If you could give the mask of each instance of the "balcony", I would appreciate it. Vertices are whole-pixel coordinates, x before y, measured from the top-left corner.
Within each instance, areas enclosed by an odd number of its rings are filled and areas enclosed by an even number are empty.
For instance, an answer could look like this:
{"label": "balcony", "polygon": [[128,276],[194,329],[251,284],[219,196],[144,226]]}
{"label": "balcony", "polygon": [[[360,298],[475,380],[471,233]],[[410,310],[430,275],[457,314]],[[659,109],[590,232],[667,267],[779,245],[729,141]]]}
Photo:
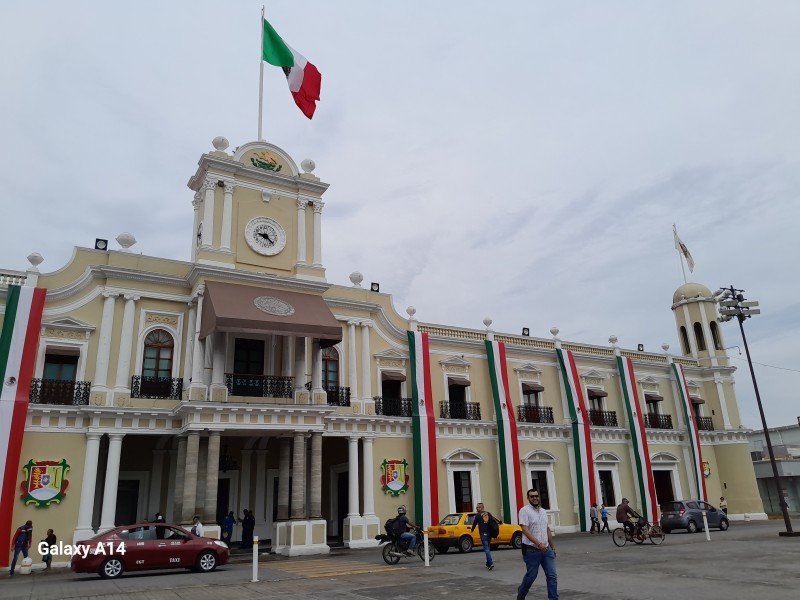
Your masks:
{"label": "balcony", "polygon": [[698,416],[696,419],[697,426],[699,430],[706,431],[714,431],[714,427],[713,422],[711,417]]}
{"label": "balcony", "polygon": [[673,429],[671,415],[656,414],[653,413],[645,415],[645,427],[655,429]]}
{"label": "balcony", "polygon": [[440,417],[447,419],[481,420],[480,403],[470,402],[454,402],[442,401],[440,404]]}
{"label": "balcony", "polygon": [[590,424],[595,426],[616,427],[618,426],[617,416],[615,411],[588,410]]}
{"label": "balcony", "polygon": [[294,377],[254,375],[225,373],[225,382],[229,395],[236,396],[262,397],[294,399]]}
{"label": "balcony", "polygon": [[327,404],[330,406],[337,406],[350,407],[350,387],[326,386],[324,388],[327,395]]}
{"label": "balcony", "polygon": [[29,402],[33,404],[44,404],[70,406],[88,405],[91,386],[91,382],[81,381],[68,381],[33,378],[30,383]]}
{"label": "balcony", "polygon": [[403,417],[409,417],[413,416],[411,403],[412,399],[408,398],[385,398],[377,396],[374,398],[376,415]]}
{"label": "balcony", "polygon": [[545,407],[520,405],[518,408],[518,422],[535,423],[554,423],[553,411],[552,407]]}
{"label": "balcony", "polygon": [[168,399],[180,400],[182,396],[183,386],[183,378],[161,378],[146,376],[133,376],[131,382],[131,398]]}

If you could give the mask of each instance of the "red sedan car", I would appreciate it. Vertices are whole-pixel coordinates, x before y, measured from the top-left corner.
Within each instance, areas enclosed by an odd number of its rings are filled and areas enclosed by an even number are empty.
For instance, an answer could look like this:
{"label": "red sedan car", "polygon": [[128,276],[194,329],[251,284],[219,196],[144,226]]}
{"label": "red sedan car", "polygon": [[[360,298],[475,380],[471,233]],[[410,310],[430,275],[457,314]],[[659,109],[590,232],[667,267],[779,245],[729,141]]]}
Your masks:
{"label": "red sedan car", "polygon": [[97,573],[104,578],[117,578],[127,571],[149,570],[175,568],[188,568],[203,572],[209,572],[228,562],[230,554],[228,546],[223,541],[196,536],[179,526],[165,523],[142,523],[118,527],[75,545],[70,568],[77,573]]}

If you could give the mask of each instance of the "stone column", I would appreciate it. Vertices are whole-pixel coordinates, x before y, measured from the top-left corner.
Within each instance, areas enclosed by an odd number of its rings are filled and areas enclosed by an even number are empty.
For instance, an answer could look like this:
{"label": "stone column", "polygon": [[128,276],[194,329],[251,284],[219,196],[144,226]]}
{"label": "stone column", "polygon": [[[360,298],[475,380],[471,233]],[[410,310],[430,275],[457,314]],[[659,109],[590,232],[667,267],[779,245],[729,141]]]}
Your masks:
{"label": "stone column", "polygon": [[183,495],[185,475],[185,469],[187,446],[187,441],[186,437],[179,437],[178,442],[178,449],[176,461],[174,496],[174,501],[173,522],[179,522],[182,517]]}
{"label": "stone column", "polygon": [[175,501],[174,503],[176,481],[178,468],[177,467],[177,449],[171,448],[168,451],[168,480],[166,498],[167,496],[166,504],[162,513],[167,522],[174,522],[175,512]]}
{"label": "stone column", "polygon": [[[113,331],[114,315],[114,305],[118,294],[103,292],[104,301],[99,336],[95,372],[93,380],[92,391],[104,392],[108,392],[107,381],[108,377],[109,359],[111,352],[111,340]],[[107,404],[107,400],[102,404]]]}
{"label": "stone column", "polygon": [[194,213],[193,232],[196,237],[192,247],[192,261],[196,260],[197,251],[199,248],[202,241],[202,237],[199,229],[201,222],[199,207],[202,203],[202,193],[198,190],[195,194],[192,203]]}
{"label": "stone column", "polygon": [[308,202],[306,200],[298,198],[297,203],[297,264],[306,265],[306,210]]}
{"label": "stone column", "polygon": [[282,341],[282,354],[281,358],[282,362],[281,367],[281,376],[286,377],[291,377],[293,373],[293,346],[292,344],[293,338],[288,336],[283,336]]}
{"label": "stone column", "polygon": [[306,382],[306,338],[302,337],[295,337],[294,369],[295,387],[296,390],[303,390]]}
{"label": "stone column", "polygon": [[322,469],[322,432],[314,431],[311,437],[311,461],[310,484],[310,519],[321,519]]}
{"label": "stone column", "polygon": [[362,355],[361,359],[362,379],[362,399],[366,402],[372,400],[371,387],[371,369],[370,354],[369,331],[372,323],[364,322],[360,324],[362,329]]}
{"label": "stone column", "polygon": [[279,521],[288,520],[289,516],[289,493],[290,471],[290,438],[286,437],[280,439],[279,472],[279,480],[277,518]]}
{"label": "stone column", "polygon": [[192,363],[192,374],[191,378],[189,399],[194,400],[205,400],[207,391],[203,381],[204,357],[204,345],[199,338],[200,333],[203,304],[204,286],[200,286],[197,293],[197,305],[195,323]]}
{"label": "stone column", "polygon": [[254,516],[256,520],[256,528],[263,528],[266,522],[266,477],[267,473],[266,466],[266,462],[267,450],[259,449],[255,451],[256,453],[256,474],[254,479],[255,493],[255,501]]}
{"label": "stone column", "polygon": [[210,392],[210,399],[214,401],[223,402],[227,400],[227,388],[225,384],[225,363],[227,344],[227,332],[218,331],[213,334],[213,345],[212,368]]}
{"label": "stone column", "polygon": [[364,469],[363,481],[364,495],[364,517],[375,517],[374,498],[374,473],[373,450],[373,436],[366,436],[362,438],[363,442],[363,457],[362,457]]}
{"label": "stone column", "polygon": [[320,200],[315,200],[313,203],[313,209],[314,213],[313,220],[313,233],[314,237],[313,242],[313,266],[322,267],[321,232],[321,213],[324,206],[324,202]]}
{"label": "stone column", "polygon": [[221,241],[220,246],[222,250],[230,250],[232,213],[232,204],[233,192],[235,188],[235,184],[231,181],[226,180],[224,183],[224,192],[223,211],[221,227]]}
{"label": "stone column", "polygon": [[205,498],[204,507],[204,517],[203,521],[208,524],[216,524],[218,480],[219,470],[220,446],[221,439],[220,432],[215,431],[210,433],[208,440],[208,445],[206,467]]}
{"label": "stone column", "polygon": [[84,465],[76,528],[73,537],[74,541],[83,540],[93,536],[94,532],[92,525],[95,491],[96,484],[101,434],[95,433],[87,433],[86,454]]}
{"label": "stone column", "polygon": [[115,527],[115,518],[119,471],[121,450],[123,434],[109,434],[109,448],[107,458],[107,462],[105,482],[100,525],[100,530],[105,531]]}
{"label": "stone column", "polygon": [[251,460],[253,451],[249,449],[244,449],[241,451],[242,463],[242,467],[240,481],[240,505],[241,509],[246,509],[251,510],[250,499]]}
{"label": "stone column", "polygon": [[314,338],[312,342],[312,390],[315,392],[322,392],[322,353],[319,339]]}
{"label": "stone column", "polygon": [[184,469],[183,502],[182,500],[181,524],[188,524],[192,522],[196,507],[197,479],[199,460],[199,432],[189,432],[187,437],[186,452],[186,457]]}
{"label": "stone column", "polygon": [[305,500],[305,479],[306,449],[305,434],[302,432],[294,432],[293,456],[292,469],[291,519],[303,519],[307,518]]}
{"label": "stone column", "polygon": [[351,398],[355,399],[359,398],[358,393],[357,370],[356,347],[356,337],[355,328],[358,322],[354,321],[348,321],[348,385],[350,388],[351,394]]}
{"label": "stone column", "polygon": [[202,246],[210,246],[213,242],[214,223],[213,219],[214,213],[214,200],[215,190],[218,182],[209,178],[205,180],[202,186],[204,197],[204,210],[202,232]]}
{"label": "stone column", "polygon": [[192,378],[192,370],[194,346],[196,329],[197,305],[197,301],[193,300],[188,303],[189,309],[188,321],[186,325],[183,378],[184,392],[187,390]]}
{"label": "stone column", "polygon": [[130,367],[133,342],[133,334],[135,310],[135,303],[141,298],[137,295],[129,294],[124,295],[125,302],[119,351],[115,385],[115,392],[130,393],[130,381],[131,371]]}
{"label": "stone column", "polygon": [[165,451],[161,449],[152,450],[153,458],[150,481],[150,485],[148,507],[146,518],[151,519],[155,513],[160,512],[163,516],[166,512],[165,507],[161,507],[161,493],[163,474],[164,455]]}
{"label": "stone column", "polygon": [[358,437],[353,436],[348,438],[349,443],[348,446],[349,469],[348,478],[348,511],[347,518],[360,517],[359,500],[359,493],[358,450]]}

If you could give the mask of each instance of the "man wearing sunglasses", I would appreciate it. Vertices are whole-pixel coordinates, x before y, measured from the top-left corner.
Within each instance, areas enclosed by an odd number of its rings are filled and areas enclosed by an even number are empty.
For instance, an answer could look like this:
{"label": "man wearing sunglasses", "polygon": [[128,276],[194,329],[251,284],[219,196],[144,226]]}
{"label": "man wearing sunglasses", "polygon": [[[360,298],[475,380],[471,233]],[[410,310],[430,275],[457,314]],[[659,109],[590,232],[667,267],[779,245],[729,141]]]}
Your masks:
{"label": "man wearing sunglasses", "polygon": [[540,566],[544,571],[547,583],[548,600],[558,600],[557,579],[555,562],[556,556],[552,535],[548,525],[548,517],[545,509],[541,507],[541,499],[538,490],[530,489],[527,493],[529,504],[522,507],[519,514],[519,523],[523,532],[522,547],[523,560],[526,566],[526,573],[518,589],[517,600],[524,599],[535,580]]}

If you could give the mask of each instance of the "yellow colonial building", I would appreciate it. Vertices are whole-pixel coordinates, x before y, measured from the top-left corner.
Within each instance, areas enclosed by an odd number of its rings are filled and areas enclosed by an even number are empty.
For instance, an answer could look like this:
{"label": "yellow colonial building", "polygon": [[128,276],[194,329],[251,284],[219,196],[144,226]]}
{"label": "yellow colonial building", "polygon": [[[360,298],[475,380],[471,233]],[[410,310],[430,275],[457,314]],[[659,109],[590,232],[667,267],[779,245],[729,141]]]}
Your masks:
{"label": "yellow colonial building", "polygon": [[[550,339],[494,332],[488,319],[480,330],[417,322],[413,307],[398,315],[389,295],[363,287],[359,272],[345,286],[327,282],[322,259],[323,197],[329,185],[315,177],[312,160],[300,166],[281,149],[265,142],[248,143],[229,153],[225,138],[217,138],[190,178],[193,212],[176,229],[192,230],[190,262],[133,254],[130,233],[117,238],[120,248],[76,248],[69,263],[48,274],[38,271],[42,258],[34,253],[27,272],[0,271],[0,311],[4,311],[8,284],[47,288],[19,469],[33,461],[66,462],[68,485],[60,502],[42,506],[19,499],[13,507],[14,526],[30,518],[39,533],[53,527],[63,541],[85,539],[100,530],[151,518],[159,511],[171,522],[189,523],[196,513],[212,532],[228,512],[253,511],[256,533],[277,552],[291,555],[327,552],[336,539],[351,547],[369,546],[400,503],[409,505],[412,520],[423,520],[419,500],[431,502],[430,515],[473,509],[478,500],[507,520],[515,520],[515,489],[538,488],[557,533],[586,529],[580,469],[586,467],[593,500],[613,507],[626,495],[636,507],[647,501],[637,465],[644,447],[656,500],[726,496],[731,518],[765,518],[737,405],[732,375],[711,292],[700,284],[686,284],[675,292],[672,306],[682,346],[676,355],[622,349],[612,336],[607,347],[561,341],[555,328]],[[430,461],[418,452],[414,429],[418,411],[429,411]],[[416,477],[426,465],[436,488],[421,496]],[[575,444],[579,430],[592,454],[582,457]],[[415,352],[411,339],[424,339],[425,353]],[[622,368],[630,364],[628,386]]]}

